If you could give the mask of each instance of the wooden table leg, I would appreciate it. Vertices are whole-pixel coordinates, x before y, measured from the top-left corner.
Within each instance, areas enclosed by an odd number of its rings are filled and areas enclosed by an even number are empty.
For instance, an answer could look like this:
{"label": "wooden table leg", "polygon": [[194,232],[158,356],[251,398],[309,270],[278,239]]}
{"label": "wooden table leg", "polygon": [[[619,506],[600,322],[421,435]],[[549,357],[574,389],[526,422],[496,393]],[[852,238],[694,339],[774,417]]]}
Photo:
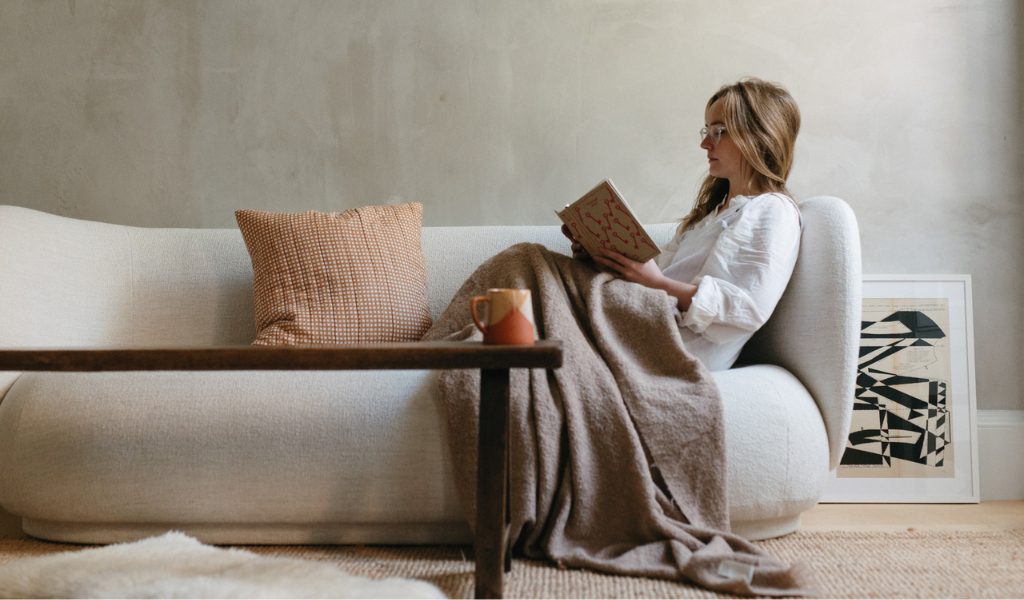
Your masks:
{"label": "wooden table leg", "polygon": [[506,563],[506,528],[508,492],[508,471],[509,369],[482,369],[481,374],[481,397],[479,431],[475,549],[476,559],[475,598],[503,598],[503,574]]}

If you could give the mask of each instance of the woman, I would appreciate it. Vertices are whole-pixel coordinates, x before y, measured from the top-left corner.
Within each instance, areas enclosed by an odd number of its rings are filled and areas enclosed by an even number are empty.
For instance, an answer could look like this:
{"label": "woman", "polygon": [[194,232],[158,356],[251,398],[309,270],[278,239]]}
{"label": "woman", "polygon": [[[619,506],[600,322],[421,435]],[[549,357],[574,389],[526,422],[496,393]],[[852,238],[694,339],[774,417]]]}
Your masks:
{"label": "woman", "polygon": [[[729,531],[723,410],[720,392],[708,369],[728,369],[751,334],[766,321],[783,291],[795,262],[800,236],[800,215],[784,187],[800,117],[784,90],[752,79],[723,88],[708,104],[702,147],[708,152],[710,172],[695,206],[659,262],[638,263],[611,252],[593,259],[610,273],[597,273],[574,242],[574,259],[536,244],[517,244],[487,260],[469,277],[423,339],[457,341],[481,338],[470,313],[471,301],[491,288],[530,289],[539,335],[562,343],[563,366],[552,370],[518,370],[509,376],[508,532],[516,554],[611,573],[687,580],[714,590],[736,594],[797,596],[806,594],[802,567],[788,567]],[[474,370],[452,369],[437,376],[448,444],[462,504],[471,523],[475,517],[477,458],[481,379]],[[721,574],[726,561],[753,567],[751,579]]]}
{"label": "woman", "polygon": [[[686,347],[712,371],[728,369],[736,361],[745,342],[767,321],[786,287],[798,255],[801,226],[800,214],[785,185],[793,162],[794,146],[800,124],[799,108],[788,93],[779,86],[756,79],[747,79],[721,88],[707,103],[701,146],[707,153],[710,169],[691,212],[682,222],[678,233],[657,258],[641,264],[611,250],[592,258],[600,265],[629,281],[664,291],[677,299],[679,329]],[[588,254],[563,226],[563,232],[571,239],[574,258],[586,258]]]}

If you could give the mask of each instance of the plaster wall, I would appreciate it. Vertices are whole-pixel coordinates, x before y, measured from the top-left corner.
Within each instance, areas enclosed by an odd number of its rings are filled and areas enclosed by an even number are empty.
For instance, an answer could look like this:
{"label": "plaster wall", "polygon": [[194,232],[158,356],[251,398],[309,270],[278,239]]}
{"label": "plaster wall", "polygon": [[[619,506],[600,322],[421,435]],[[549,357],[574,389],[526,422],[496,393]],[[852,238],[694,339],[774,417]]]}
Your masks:
{"label": "plaster wall", "polygon": [[706,99],[722,84],[751,74],[787,85],[802,108],[803,124],[790,188],[799,199],[831,194],[849,201],[861,224],[865,273],[969,273],[973,275],[978,403],[980,409],[1024,409],[1020,363],[1024,316],[1022,218],[1021,7],[1012,0],[616,2],[217,1],[11,0],[0,4],[0,202],[83,219],[155,227],[234,227],[234,209],[337,211],[369,204],[419,201],[425,205],[424,225],[555,224],[552,209],[574,199],[604,177],[613,179],[645,221],[675,220],[687,211],[707,164],[697,142]]}

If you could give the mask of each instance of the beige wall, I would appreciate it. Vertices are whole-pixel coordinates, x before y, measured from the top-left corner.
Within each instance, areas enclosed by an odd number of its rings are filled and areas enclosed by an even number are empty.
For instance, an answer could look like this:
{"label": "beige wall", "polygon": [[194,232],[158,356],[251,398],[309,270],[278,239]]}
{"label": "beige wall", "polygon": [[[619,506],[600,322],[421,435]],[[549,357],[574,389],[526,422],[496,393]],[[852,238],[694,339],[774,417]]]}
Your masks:
{"label": "beige wall", "polygon": [[1020,409],[1024,309],[1021,196],[1021,8],[1015,1],[952,1],[514,2],[339,2],[27,1],[0,2],[0,202],[81,218],[143,226],[234,227],[232,211],[242,207],[277,211],[338,210],[369,204],[409,201],[424,202],[426,225],[555,224],[551,209],[572,200],[605,176],[613,179],[646,221],[667,221],[686,213],[706,164],[697,141],[705,100],[719,85],[752,74],[788,85],[805,117],[790,187],[799,198],[831,194],[848,200],[860,220],[866,273],[972,273],[974,280],[978,405],[984,409]]}

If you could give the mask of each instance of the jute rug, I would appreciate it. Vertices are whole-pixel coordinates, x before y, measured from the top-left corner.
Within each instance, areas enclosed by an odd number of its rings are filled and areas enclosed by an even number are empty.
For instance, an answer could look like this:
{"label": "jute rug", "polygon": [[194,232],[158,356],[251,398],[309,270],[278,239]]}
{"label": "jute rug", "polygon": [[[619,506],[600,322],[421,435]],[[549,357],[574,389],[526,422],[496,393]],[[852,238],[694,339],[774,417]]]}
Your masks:
{"label": "jute rug", "polygon": [[[1024,529],[998,532],[908,532],[892,533],[824,532],[799,533],[758,543],[762,548],[788,562],[803,560],[816,569],[821,596],[828,598],[1024,598]],[[376,579],[398,577],[430,581],[451,598],[472,598],[474,562],[471,548],[458,546],[407,547],[315,546],[250,546],[244,548],[260,555],[323,561],[354,575]],[[515,559],[512,572],[505,577],[506,598],[707,598],[726,597],[680,583],[646,579],[610,576],[591,572],[559,569],[544,563]],[[30,540],[0,540],[0,564],[83,547]]]}

